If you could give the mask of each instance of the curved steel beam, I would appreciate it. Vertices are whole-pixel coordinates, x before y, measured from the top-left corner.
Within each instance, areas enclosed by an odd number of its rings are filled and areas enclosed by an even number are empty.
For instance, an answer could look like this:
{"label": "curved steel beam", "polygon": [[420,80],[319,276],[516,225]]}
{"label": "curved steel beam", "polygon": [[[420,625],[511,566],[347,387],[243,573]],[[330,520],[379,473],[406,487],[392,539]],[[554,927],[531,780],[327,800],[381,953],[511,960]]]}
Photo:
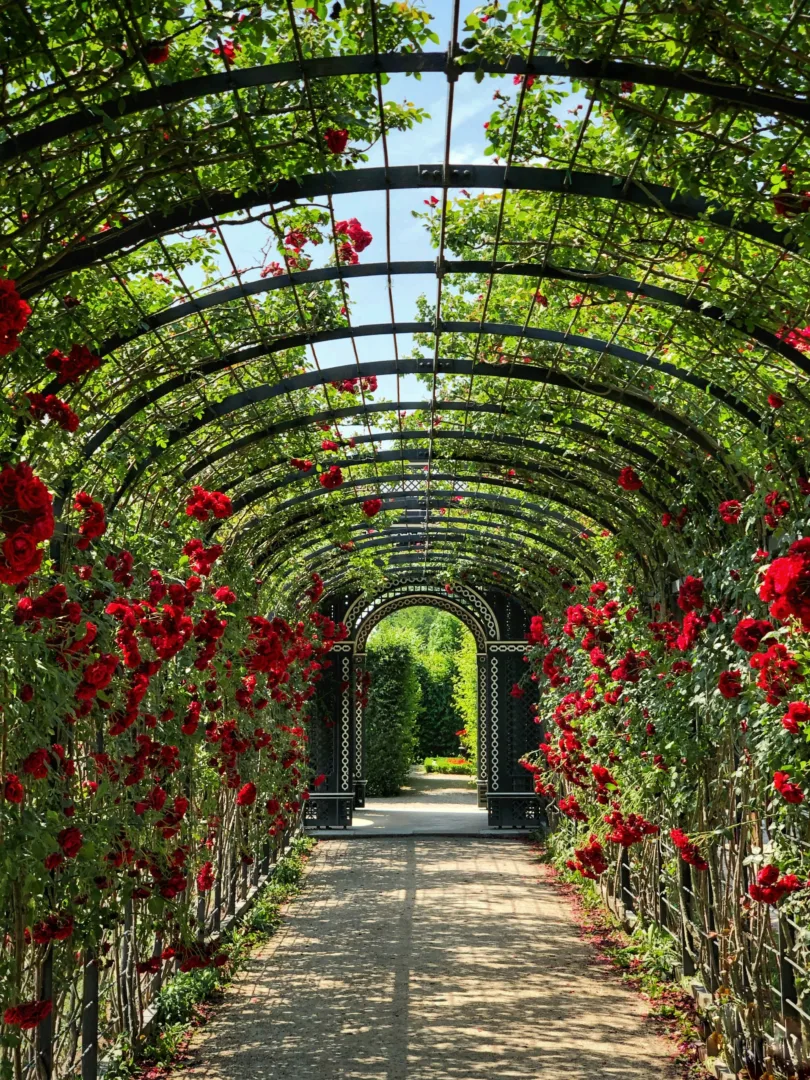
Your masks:
{"label": "curved steel beam", "polygon": [[[437,466],[471,463],[498,468],[513,466],[521,472],[551,480],[559,480],[609,504],[616,505],[617,501],[584,481],[575,473],[522,461],[514,462],[478,455],[459,454],[449,458],[432,458]],[[276,491],[305,485],[318,475],[314,469],[304,474],[299,471],[286,474],[279,479],[253,487],[233,499],[234,512],[240,511]],[[413,448],[409,450],[381,451],[373,455],[363,457],[330,459],[323,463],[343,468],[393,462],[428,463],[431,459],[426,448]],[[615,479],[616,471],[576,458],[569,458],[572,464],[584,465]],[[465,474],[467,483],[486,483],[504,478],[471,473]],[[644,488],[638,493],[653,506],[663,511],[668,507]],[[384,485],[389,481],[386,474],[367,476],[369,482]],[[529,493],[534,489],[518,482],[509,485]],[[247,477],[241,477],[235,483],[242,483]],[[426,437],[422,432],[415,436],[422,439]],[[222,490],[230,490],[229,484]],[[410,479],[419,479],[417,474]]]}
{"label": "curved steel beam", "polygon": [[585,271],[539,263],[510,263],[481,260],[443,260],[439,267],[435,261],[401,261],[325,267],[267,278],[228,287],[165,309],[143,319],[134,332],[128,335],[119,335],[104,342],[98,352],[102,357],[147,334],[195,314],[241,299],[301,285],[383,276],[428,275],[465,273],[567,281],[582,285],[613,289],[680,309],[727,325],[782,356],[806,373],[810,374],[810,359],[765,328],[758,326],[737,325],[722,308],[669,289],[613,274]]}
{"label": "curved steel beam", "polygon": [[[620,530],[615,523],[568,501],[558,494],[550,495],[542,491],[535,491],[531,493],[546,499],[552,503],[583,514],[590,520],[612,533],[616,533]],[[273,507],[274,515],[295,506],[308,503],[335,493],[321,489],[303,493]],[[555,511],[518,500],[508,500],[515,505],[536,510],[547,517],[570,526],[577,532],[583,532],[582,524]],[[529,493],[521,485],[512,483],[499,478],[474,481],[494,488]],[[344,482],[340,490],[354,489],[371,486],[378,487],[381,481],[376,477],[362,477]],[[470,478],[451,473],[433,473],[433,480],[437,482],[468,483]],[[385,477],[386,481],[395,484],[414,479],[412,475],[404,473]],[[483,499],[486,492],[470,492],[463,495],[463,499],[473,502]],[[338,501],[341,507],[365,501],[363,496]],[[431,502],[441,505],[440,493],[431,493]],[[258,519],[254,519],[255,523],[251,528],[258,528]],[[384,510],[386,493],[379,495],[383,498]],[[640,555],[633,546],[632,550]]]}
{"label": "curved steel beam", "polygon": [[[347,170],[278,181],[271,190],[273,204],[312,200],[321,196],[437,187],[458,188],[477,187],[497,190],[540,192],[620,202],[685,220],[706,222],[783,249],[798,252],[801,248],[786,226],[782,231],[762,220],[738,218],[736,211],[720,208],[715,200],[678,193],[673,188],[621,176],[533,166],[469,165],[448,165],[446,176],[442,163]],[[270,203],[267,189],[211,192],[164,213],[151,213],[108,232],[95,235],[67,250],[39,273],[18,274],[19,291],[28,298],[67,275],[164,235],[197,226],[201,221],[249,210]]]}
{"label": "curved steel beam", "polygon": [[[232,454],[241,452],[256,443],[322,422],[366,416],[376,413],[407,411],[421,411],[430,412],[432,408],[441,413],[456,411],[511,416],[516,415],[502,405],[493,403],[432,401],[426,400],[402,402],[358,402],[357,406],[318,412],[296,417],[248,434],[210,453],[183,470],[183,478],[190,479],[200,472]],[[603,441],[611,442],[664,471],[675,480],[680,476],[679,472],[660,457],[641,445],[575,421],[563,422],[549,413],[534,413],[535,422],[554,423],[560,428]],[[494,437],[487,432],[473,436],[489,440]],[[369,436],[358,436],[355,441],[367,441]],[[526,440],[518,440],[524,445]]]}
{"label": "curved steel beam", "polygon": [[[434,361],[428,358],[370,362],[332,368],[325,372],[307,372],[271,385],[263,384],[229,396],[205,409],[201,416],[168,433],[164,444],[152,447],[141,462],[130,469],[111,503],[113,508],[148,467],[162,457],[166,450],[199,429],[244,407],[269,400],[294,390],[319,385],[324,382],[373,375],[428,373],[434,371]],[[518,381],[539,382],[597,397],[634,410],[686,437],[708,455],[724,460],[723,450],[716,441],[670,410],[635,390],[621,389],[585,378],[577,378],[551,368],[535,366],[510,365],[507,371],[503,366],[454,359],[439,359],[437,366],[438,374],[446,374],[513,379]]]}
{"label": "curved steel beam", "polygon": [[[232,352],[197,365],[192,369],[169,379],[136,398],[117,413],[85,443],[81,453],[87,459],[126,422],[147,407],[172,392],[215,373],[293,348],[335,341],[393,334],[435,333],[436,323],[420,321],[403,323],[371,324],[283,336],[268,346],[263,344]],[[462,321],[442,321],[441,332],[480,334],[502,337],[520,337],[613,356],[678,379],[714,397],[755,427],[760,428],[761,416],[734,396],[706,379],[642,352],[600,339],[508,323]],[[367,365],[344,365],[319,371],[310,371],[286,378],[268,388],[266,383],[264,396],[255,400],[266,400],[302,389],[357,377]],[[416,360],[376,361],[383,366],[367,374],[411,374],[423,368],[404,370],[402,365],[420,363]],[[516,378],[521,366],[510,364],[509,369]],[[532,370],[539,370],[536,365],[531,365]],[[453,363],[451,359],[438,362]]]}
{"label": "curved steel beam", "polygon": [[[297,540],[328,523],[323,516],[321,507],[301,515],[283,527],[268,547],[259,555],[256,565],[261,565],[280,550],[286,550],[280,540],[285,532],[295,528]],[[480,497],[493,507],[488,512],[494,520],[506,519],[537,527],[547,523],[516,508],[525,506],[520,501],[483,492]],[[552,540],[539,530],[529,537],[540,546],[552,549],[564,558],[592,569],[594,564],[588,559],[589,551],[582,543],[570,547],[561,546],[559,531]],[[401,510],[405,513],[419,512],[427,508],[427,502],[423,497],[414,495],[401,495],[388,501],[386,508],[392,511]],[[430,509],[455,508],[452,499],[437,498],[434,494],[431,498]],[[439,515],[426,520],[440,523],[448,519]],[[565,533],[576,541],[580,533]],[[364,496],[350,501],[359,504]],[[369,526],[357,525],[352,529],[362,529]],[[480,519],[465,519],[459,520],[480,522]],[[253,523],[248,523],[244,530],[254,527]],[[271,569],[276,569],[280,562]]]}
{"label": "curved steel beam", "polygon": [[[316,58],[243,68],[233,68],[138,91],[84,108],[11,137],[0,148],[0,162],[10,161],[61,138],[148,110],[214,95],[298,80],[381,73],[448,73],[448,56],[443,52],[391,53]],[[580,81],[607,80],[662,87],[683,93],[710,97],[767,115],[780,114],[804,121],[810,120],[810,103],[805,99],[789,97],[771,90],[732,84],[697,71],[610,60],[594,61],[570,58],[538,57],[528,61],[512,56],[505,64],[479,58],[467,60],[462,53],[453,61],[452,72],[459,74],[480,71],[490,74],[532,74],[540,76],[563,77]]]}

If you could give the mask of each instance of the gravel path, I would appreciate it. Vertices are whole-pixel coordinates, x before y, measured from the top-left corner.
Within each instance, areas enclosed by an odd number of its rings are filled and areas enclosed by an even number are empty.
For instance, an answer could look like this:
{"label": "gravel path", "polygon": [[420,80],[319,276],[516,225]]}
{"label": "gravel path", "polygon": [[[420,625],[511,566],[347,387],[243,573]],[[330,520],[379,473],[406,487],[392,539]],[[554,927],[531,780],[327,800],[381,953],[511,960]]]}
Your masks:
{"label": "gravel path", "polygon": [[584,1080],[675,1080],[666,1045],[644,1022],[644,1004],[597,961],[591,948],[580,939],[567,907],[552,886],[542,879],[527,847],[515,840],[427,838],[333,840],[319,845],[309,867],[305,891],[288,907],[281,931],[254,956],[207,1026],[194,1037],[187,1065],[173,1076],[209,1080]]}

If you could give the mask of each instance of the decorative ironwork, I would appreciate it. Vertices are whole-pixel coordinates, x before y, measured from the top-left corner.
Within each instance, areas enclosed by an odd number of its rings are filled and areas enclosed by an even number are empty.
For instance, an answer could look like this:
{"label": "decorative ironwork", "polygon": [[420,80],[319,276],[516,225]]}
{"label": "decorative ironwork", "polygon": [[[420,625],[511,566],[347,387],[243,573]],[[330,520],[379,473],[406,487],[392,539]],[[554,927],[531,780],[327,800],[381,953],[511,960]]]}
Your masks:
{"label": "decorative ironwork", "polygon": [[357,632],[357,648],[363,650],[372,630],[389,615],[399,610],[418,605],[433,606],[454,615],[472,632],[480,649],[486,647],[486,637],[480,624],[464,607],[445,598],[422,592],[399,597],[398,599],[388,601],[364,620]]}

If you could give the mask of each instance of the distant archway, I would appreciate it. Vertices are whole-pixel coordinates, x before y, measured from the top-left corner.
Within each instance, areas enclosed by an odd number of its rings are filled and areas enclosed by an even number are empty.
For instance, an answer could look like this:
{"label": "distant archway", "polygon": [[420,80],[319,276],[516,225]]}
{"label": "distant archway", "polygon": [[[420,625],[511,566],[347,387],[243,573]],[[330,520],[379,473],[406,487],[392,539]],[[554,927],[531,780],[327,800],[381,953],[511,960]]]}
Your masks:
{"label": "distant archway", "polygon": [[310,752],[315,772],[327,777],[321,788],[310,795],[306,822],[312,827],[349,827],[353,810],[365,804],[364,744],[365,656],[369,635],[388,615],[411,606],[433,606],[455,615],[475,637],[478,661],[478,804],[488,809],[488,823],[494,827],[531,828],[537,825],[539,808],[528,773],[519,765],[520,756],[537,746],[537,729],[526,692],[515,692],[525,674],[529,613],[519,599],[499,589],[477,590],[461,582],[446,587],[438,583],[405,581],[370,599],[365,595],[331,595],[320,604],[323,613],[346,624],[349,637],[334,647],[332,663],[321,683],[310,725]]}

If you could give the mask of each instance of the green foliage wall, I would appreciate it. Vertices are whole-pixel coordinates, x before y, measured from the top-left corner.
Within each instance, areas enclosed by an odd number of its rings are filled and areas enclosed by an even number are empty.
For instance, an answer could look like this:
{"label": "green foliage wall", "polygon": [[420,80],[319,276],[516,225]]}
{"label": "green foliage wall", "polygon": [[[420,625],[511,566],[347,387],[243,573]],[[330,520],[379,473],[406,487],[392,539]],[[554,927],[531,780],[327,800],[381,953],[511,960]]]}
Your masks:
{"label": "green foliage wall", "polygon": [[365,712],[367,796],[395,796],[404,783],[414,758],[416,718],[421,699],[421,691],[412,649],[405,635],[393,630],[375,635],[368,644],[367,667],[371,677],[371,689],[368,706]]}
{"label": "green foliage wall", "polygon": [[454,656],[453,702],[461,721],[460,727],[467,732],[459,739],[467,749],[467,758],[477,765],[478,709],[478,674],[477,647],[474,638],[469,633],[463,640],[460,648]]}
{"label": "green foliage wall", "polygon": [[422,692],[422,700],[416,723],[417,733],[417,758],[421,760],[428,756],[452,756],[458,754],[459,738],[455,733],[463,727],[463,720],[454,700],[454,684],[455,666],[452,654],[437,651],[424,653],[418,659],[417,670]]}

